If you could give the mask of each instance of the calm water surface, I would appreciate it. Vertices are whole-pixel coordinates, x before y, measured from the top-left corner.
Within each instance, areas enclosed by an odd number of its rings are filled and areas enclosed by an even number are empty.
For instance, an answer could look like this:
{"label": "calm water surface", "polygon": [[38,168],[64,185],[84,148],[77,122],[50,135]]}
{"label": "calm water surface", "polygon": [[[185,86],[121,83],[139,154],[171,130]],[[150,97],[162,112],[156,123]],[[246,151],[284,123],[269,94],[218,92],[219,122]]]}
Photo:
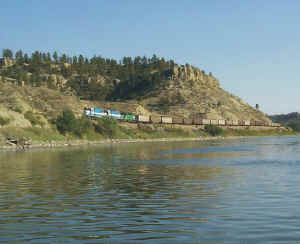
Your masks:
{"label": "calm water surface", "polygon": [[27,152],[0,152],[0,243],[162,243],[300,243],[300,137],[295,137],[248,139],[217,142],[170,142],[113,145],[94,147],[48,150],[34,150]]}

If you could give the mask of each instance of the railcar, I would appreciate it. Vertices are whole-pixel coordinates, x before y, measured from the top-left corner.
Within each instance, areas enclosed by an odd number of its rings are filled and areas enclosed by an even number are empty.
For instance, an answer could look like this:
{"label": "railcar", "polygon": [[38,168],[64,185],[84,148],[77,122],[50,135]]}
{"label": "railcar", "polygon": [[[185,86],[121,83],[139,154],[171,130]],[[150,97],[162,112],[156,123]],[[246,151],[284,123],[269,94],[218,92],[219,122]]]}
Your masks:
{"label": "railcar", "polygon": [[132,114],[121,114],[121,120],[129,122],[136,122],[137,120],[137,116]]}
{"label": "railcar", "polygon": [[266,126],[272,127],[272,122],[266,122],[265,125]]}
{"label": "railcar", "polygon": [[184,118],[173,117],[173,124],[184,124]]}
{"label": "railcar", "polygon": [[172,117],[166,117],[162,116],[161,119],[161,123],[168,124],[172,124],[172,120],[173,122]]}
{"label": "railcar", "polygon": [[90,118],[100,118],[106,116],[107,116],[107,114],[104,109],[98,108],[86,108],[88,107],[84,108],[84,115]]}
{"label": "railcar", "polygon": [[116,119],[121,119],[121,113],[119,111],[113,110],[103,110],[105,109],[90,107],[92,108],[84,108],[84,115],[85,115],[90,118],[95,118],[110,117]]}
{"label": "railcar", "polygon": [[150,119],[152,123],[162,123],[162,118],[161,120],[162,116],[150,116]]}
{"label": "railcar", "polygon": [[278,127],[282,126],[278,123],[272,123],[272,125],[271,123],[272,127]]}
{"label": "railcar", "polygon": [[113,110],[105,110],[107,114],[107,116],[108,116],[115,119],[121,119],[121,113],[119,111]]}
{"label": "railcar", "polygon": [[261,121],[255,121],[255,126],[264,126],[265,124],[265,122]]}
{"label": "railcar", "polygon": [[226,125],[226,121],[224,120],[218,120],[218,125],[219,125],[223,126]]}
{"label": "railcar", "polygon": [[232,125],[234,126],[238,126],[239,125],[239,121],[237,120],[232,120]]}
{"label": "railcar", "polygon": [[235,126],[239,125],[239,121],[235,120],[226,120],[225,123],[226,125],[231,126]]}
{"label": "railcar", "polygon": [[210,124],[213,125],[218,125],[218,120],[210,120]]}
{"label": "railcar", "polygon": [[238,123],[239,126],[244,126],[245,125],[245,121],[239,120]]}
{"label": "railcar", "polygon": [[137,121],[143,123],[150,123],[150,116],[146,115],[138,115],[137,118],[138,118]]}
{"label": "railcar", "polygon": [[225,124],[228,126],[231,126],[232,124],[232,120],[225,120]]}
{"label": "railcar", "polygon": [[193,120],[193,124],[196,125],[202,125],[203,124],[203,120],[201,119],[197,119],[197,118]]}
{"label": "railcar", "polygon": [[193,123],[193,119],[185,118],[184,119],[184,124],[187,125],[192,125]]}
{"label": "railcar", "polygon": [[210,125],[211,123],[211,121],[207,119],[203,119],[202,122],[203,125]]}
{"label": "railcar", "polygon": [[249,120],[245,120],[247,121],[244,121],[244,125],[246,126],[250,126],[251,124]]}

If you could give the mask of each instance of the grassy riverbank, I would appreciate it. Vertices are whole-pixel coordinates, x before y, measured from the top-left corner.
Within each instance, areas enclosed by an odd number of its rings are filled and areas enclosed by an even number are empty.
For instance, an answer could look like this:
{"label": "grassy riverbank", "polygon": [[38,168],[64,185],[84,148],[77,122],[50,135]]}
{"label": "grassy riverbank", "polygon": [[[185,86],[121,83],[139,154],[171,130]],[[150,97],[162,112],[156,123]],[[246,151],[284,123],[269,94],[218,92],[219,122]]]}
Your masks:
{"label": "grassy riverbank", "polygon": [[50,147],[74,145],[96,144],[100,143],[119,142],[161,141],[186,140],[201,140],[227,138],[253,137],[268,136],[275,136],[296,135],[293,131],[282,129],[257,130],[243,129],[224,129],[216,127],[201,127],[185,126],[163,125],[141,124],[119,123],[113,120],[105,119],[91,122],[89,121],[77,122],[79,124],[70,129],[66,127],[64,131],[58,130],[56,125],[54,123],[51,128],[30,127],[26,128],[8,127],[0,128],[0,148],[4,149],[13,148],[13,146],[6,145],[6,138],[10,137],[15,138],[30,138],[32,142],[32,147]]}

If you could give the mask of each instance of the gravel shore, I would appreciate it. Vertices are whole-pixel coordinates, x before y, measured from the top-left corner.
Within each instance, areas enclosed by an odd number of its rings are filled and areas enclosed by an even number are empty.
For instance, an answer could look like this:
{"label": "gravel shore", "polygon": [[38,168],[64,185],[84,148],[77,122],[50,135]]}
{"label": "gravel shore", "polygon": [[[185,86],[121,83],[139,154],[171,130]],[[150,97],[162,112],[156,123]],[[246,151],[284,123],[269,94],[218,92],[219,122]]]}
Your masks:
{"label": "gravel shore", "polygon": [[[59,141],[45,141],[41,142],[37,141],[33,141],[31,146],[25,148],[25,150],[36,148],[46,148],[67,147],[76,146],[95,145],[108,144],[129,143],[133,143],[156,142],[161,142],[184,141],[199,141],[218,140],[239,139],[244,138],[248,138],[250,137],[239,136],[235,136],[221,137],[215,136],[217,137],[208,137],[186,138],[165,138],[143,139],[110,139],[94,141],[82,140]],[[12,145],[0,145],[0,150],[4,151],[11,150],[16,150],[20,149],[16,146]]]}

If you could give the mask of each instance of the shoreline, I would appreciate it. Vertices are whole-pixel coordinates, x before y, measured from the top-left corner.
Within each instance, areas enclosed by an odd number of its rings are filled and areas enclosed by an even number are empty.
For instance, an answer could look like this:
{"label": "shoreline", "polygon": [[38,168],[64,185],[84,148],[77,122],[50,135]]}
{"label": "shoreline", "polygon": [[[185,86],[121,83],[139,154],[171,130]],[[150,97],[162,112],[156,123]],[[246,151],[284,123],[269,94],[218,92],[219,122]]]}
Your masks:
{"label": "shoreline", "polygon": [[269,136],[212,136],[204,137],[170,138],[163,138],[141,139],[108,139],[95,141],[81,140],[59,141],[47,141],[43,142],[33,141],[32,145],[23,149],[18,148],[17,146],[9,145],[0,145],[0,151],[27,151],[32,149],[47,148],[60,148],[69,147],[88,146],[93,145],[91,146],[110,144],[136,143],[157,142],[172,142],[195,141],[207,141],[214,140],[212,141],[223,140],[232,140],[243,139],[256,138],[273,137],[296,136],[300,135],[271,135]]}

